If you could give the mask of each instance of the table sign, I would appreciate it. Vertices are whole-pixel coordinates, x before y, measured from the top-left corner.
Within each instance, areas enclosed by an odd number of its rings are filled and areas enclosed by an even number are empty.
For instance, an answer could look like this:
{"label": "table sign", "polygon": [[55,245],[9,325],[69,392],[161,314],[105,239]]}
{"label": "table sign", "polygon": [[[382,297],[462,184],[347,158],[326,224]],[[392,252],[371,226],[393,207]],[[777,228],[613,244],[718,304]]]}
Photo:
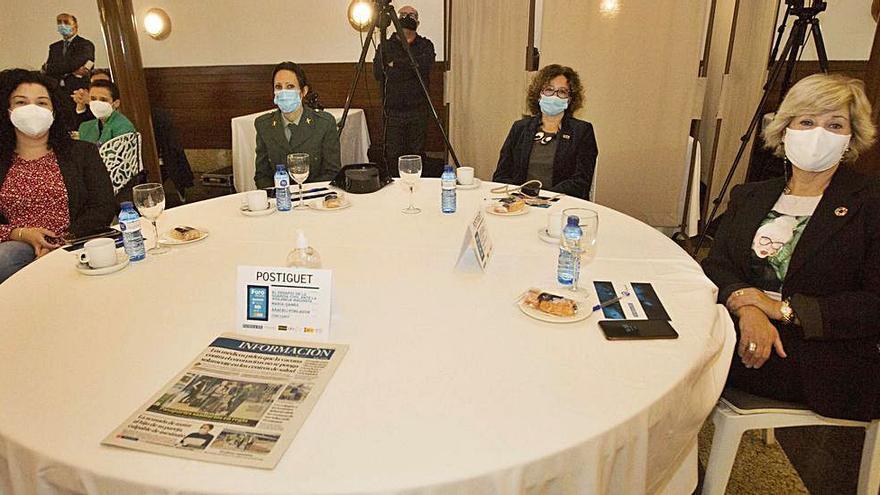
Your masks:
{"label": "table sign", "polygon": [[485,271],[492,253],[493,247],[491,240],[482,210],[478,210],[472,221],[468,225],[458,256],[456,266],[464,267],[476,260],[481,270]]}
{"label": "table sign", "polygon": [[671,319],[652,284],[645,282],[594,281],[593,284],[599,304],[614,300],[619,295],[624,295],[617,301],[606,305],[601,308],[604,318],[608,319],[649,320],[663,320],[670,321]]}
{"label": "table sign", "polygon": [[255,266],[239,266],[236,288],[238,329],[266,336],[286,338],[306,338],[318,340],[328,340],[330,331],[332,275],[333,271],[295,268]]}
{"label": "table sign", "polygon": [[102,441],[103,444],[178,457],[243,466],[270,469],[276,465],[309,415],[348,349],[347,345],[278,340],[226,333],[218,337],[175,377]]}

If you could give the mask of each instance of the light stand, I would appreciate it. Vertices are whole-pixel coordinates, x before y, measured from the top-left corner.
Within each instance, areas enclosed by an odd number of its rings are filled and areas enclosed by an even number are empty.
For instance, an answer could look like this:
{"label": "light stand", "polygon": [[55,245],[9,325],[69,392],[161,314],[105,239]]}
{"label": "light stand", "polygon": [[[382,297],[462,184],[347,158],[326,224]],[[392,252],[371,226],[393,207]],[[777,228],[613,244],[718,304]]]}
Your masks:
{"label": "light stand", "polygon": [[[772,89],[781,72],[782,68],[786,66],[781,92],[783,98],[789,87],[794,67],[797,62],[800,50],[806,43],[807,28],[810,28],[816,47],[820,68],[824,73],[828,73],[828,62],[825,47],[818,20],[815,16],[826,9],[827,3],[823,0],[813,0],[811,7],[804,7],[805,0],[786,0],[787,9],[769,60],[772,65],[768,79],[763,88],[763,95],[744,135],[740,137],[741,143],[732,165],[722,185],[718,195],[713,201],[713,207],[700,235],[695,249],[692,254],[697,256],[707,237],[708,230],[728,189],[751,137],[762,117],[765,105]],[[789,15],[797,16],[791,31],[778,60],[774,60]]]}
{"label": "light stand", "polygon": [[[370,44],[376,30],[379,26],[382,38],[379,49],[386,40],[387,27],[393,24],[397,36],[403,46],[430,109],[433,118],[442,136],[448,151],[457,169],[461,165],[452,145],[449,140],[438,114],[432,102],[425,82],[419,70],[418,64],[406,40],[404,33],[396,12],[391,5],[391,0],[373,0],[375,16],[374,15],[362,48],[356,68],[356,73],[346,97],[343,113],[338,126],[340,137],[345,125],[355,91],[361,74],[365,72],[365,63]],[[386,98],[383,97],[383,117],[386,113],[385,108]],[[391,164],[386,163],[386,169],[390,168]],[[380,53],[380,59],[384,59],[384,54]],[[387,81],[382,87],[387,87]]]}

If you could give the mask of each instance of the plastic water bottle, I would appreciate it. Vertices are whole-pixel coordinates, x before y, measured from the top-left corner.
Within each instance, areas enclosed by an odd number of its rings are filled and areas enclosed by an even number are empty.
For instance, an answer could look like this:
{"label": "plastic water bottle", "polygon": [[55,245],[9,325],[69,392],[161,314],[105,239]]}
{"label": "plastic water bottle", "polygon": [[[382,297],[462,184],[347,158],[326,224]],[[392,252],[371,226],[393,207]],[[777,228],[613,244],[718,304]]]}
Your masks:
{"label": "plastic water bottle", "polygon": [[119,215],[119,225],[123,235],[124,251],[131,261],[139,261],[145,259],[145,245],[141,229],[140,218],[131,201],[121,202],[122,209]]}
{"label": "plastic water bottle", "polygon": [[321,268],[321,260],[317,251],[310,246],[304,232],[298,228],[296,231],[296,241],[295,248],[289,254],[287,260],[288,267],[309,268]]}
{"label": "plastic water bottle", "polygon": [[276,207],[278,211],[290,211],[292,206],[291,199],[291,194],[289,189],[290,179],[284,164],[278,164],[276,167],[276,172],[274,176],[276,200]]}
{"label": "plastic water bottle", "polygon": [[456,176],[452,166],[447,164],[441,176],[441,183],[442,191],[441,204],[442,212],[448,214],[456,212]]}
{"label": "plastic water bottle", "polygon": [[580,263],[579,242],[582,235],[582,231],[579,225],[580,219],[576,216],[569,216],[566,225],[563,229],[560,241],[560,250],[558,259],[557,276],[558,281],[561,285],[568,286],[572,285],[579,275]]}

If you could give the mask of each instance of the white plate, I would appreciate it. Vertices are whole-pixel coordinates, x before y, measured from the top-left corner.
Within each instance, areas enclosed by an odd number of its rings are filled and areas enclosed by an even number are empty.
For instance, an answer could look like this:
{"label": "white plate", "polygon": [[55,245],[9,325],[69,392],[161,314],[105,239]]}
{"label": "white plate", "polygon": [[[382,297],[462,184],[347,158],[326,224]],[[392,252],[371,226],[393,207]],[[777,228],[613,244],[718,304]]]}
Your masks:
{"label": "white plate", "polygon": [[507,212],[503,213],[495,211],[494,207],[497,203],[493,202],[493,203],[486,207],[486,211],[491,214],[499,216],[517,216],[527,214],[530,207],[526,204],[522,209],[515,212]]}
{"label": "white plate", "polygon": [[269,215],[275,213],[276,209],[275,205],[270,203],[269,207],[263,210],[252,211],[245,205],[241,206],[240,209],[241,214],[246,216],[253,217],[264,216]]}
{"label": "white plate", "polygon": [[557,238],[550,236],[546,228],[547,227],[543,227],[538,230],[538,235],[539,239],[545,242],[553,244],[559,244],[560,242],[559,238]]}
{"label": "white plate", "polygon": [[346,198],[343,198],[343,202],[341,206],[333,208],[325,208],[323,201],[324,198],[318,198],[314,200],[307,203],[307,206],[312,209],[320,211],[335,211],[344,209],[349,207],[353,204]]}
{"label": "white plate", "polygon": [[99,276],[113,273],[121,270],[130,264],[129,258],[122,249],[117,251],[117,263],[108,267],[98,268],[92,268],[87,264],[76,262],[76,270],[82,274],[88,276]]}
{"label": "white plate", "polygon": [[475,177],[471,185],[465,185],[458,183],[457,184],[456,188],[459,189],[464,190],[468,190],[477,189],[481,187],[482,183],[480,179],[476,178]]}
{"label": "white plate", "polygon": [[528,316],[541,321],[553,323],[571,323],[584,320],[592,314],[592,307],[588,303],[589,299],[581,299],[581,296],[574,296],[566,294],[567,290],[548,290],[540,289],[544,292],[565,297],[576,301],[578,308],[575,315],[571,317],[565,317],[548,314],[527,305],[523,302],[524,295],[517,304],[520,310]]}
{"label": "white plate", "polygon": [[209,236],[209,231],[202,227],[195,226],[191,226],[201,231],[203,233],[199,238],[191,240],[180,240],[170,237],[170,231],[179,226],[174,226],[160,236],[160,243],[167,245],[181,245],[188,244],[200,241],[204,239]]}

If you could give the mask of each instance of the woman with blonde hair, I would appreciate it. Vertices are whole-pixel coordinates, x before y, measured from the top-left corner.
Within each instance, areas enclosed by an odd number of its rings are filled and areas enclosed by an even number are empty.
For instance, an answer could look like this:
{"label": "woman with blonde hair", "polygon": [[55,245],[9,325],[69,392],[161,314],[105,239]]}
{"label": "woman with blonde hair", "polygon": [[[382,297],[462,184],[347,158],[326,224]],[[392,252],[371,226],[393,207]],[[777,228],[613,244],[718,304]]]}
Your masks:
{"label": "woman with blonde hair", "polygon": [[760,396],[801,403],[825,416],[862,420],[880,418],[880,294],[880,183],[857,173],[846,166],[872,145],[876,132],[862,81],[839,75],[816,74],[803,79],[791,88],[763,135],[767,147],[786,160],[787,176],[735,187],[708,258],[703,263],[704,271],[719,288],[718,302],[726,305],[737,322],[738,348],[729,372],[728,385]]}

